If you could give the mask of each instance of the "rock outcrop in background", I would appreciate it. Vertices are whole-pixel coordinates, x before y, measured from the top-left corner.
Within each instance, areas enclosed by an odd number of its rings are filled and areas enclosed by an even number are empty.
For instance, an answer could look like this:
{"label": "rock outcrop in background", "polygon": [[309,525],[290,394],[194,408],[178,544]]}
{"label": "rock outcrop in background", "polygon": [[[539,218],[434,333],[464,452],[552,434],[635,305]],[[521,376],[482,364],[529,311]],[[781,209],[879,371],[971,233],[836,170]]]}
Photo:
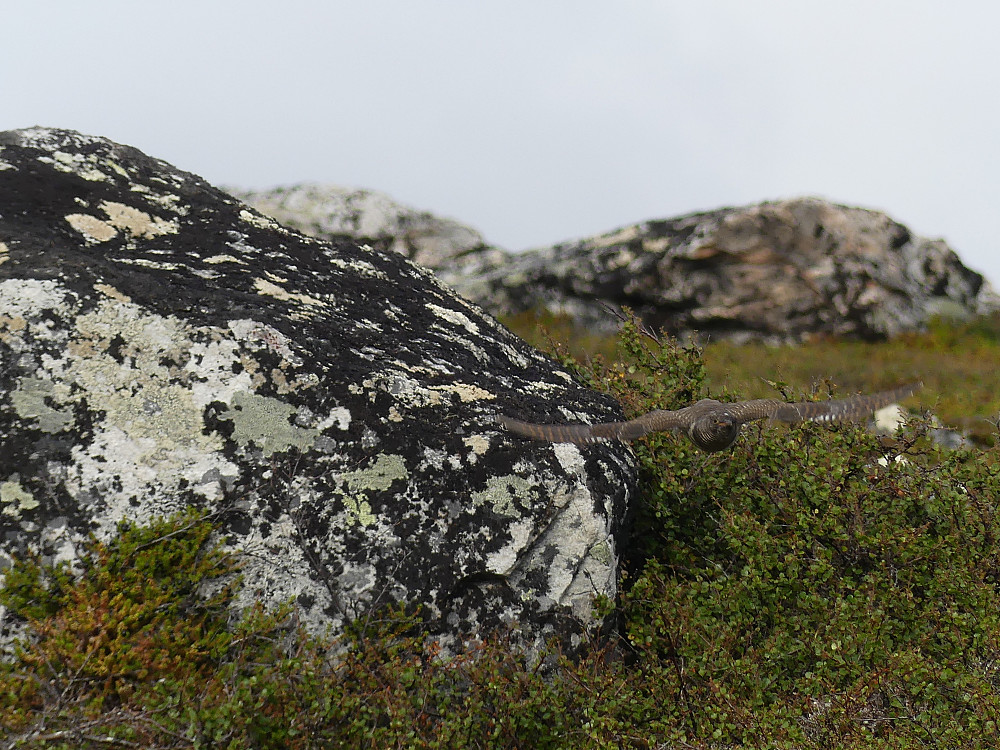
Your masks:
{"label": "rock outcrop in background", "polygon": [[[696,335],[740,340],[795,341],[822,333],[877,339],[920,329],[937,314],[962,319],[1000,310],[1000,299],[981,275],[967,268],[943,240],[924,239],[882,213],[806,198],[730,208],[632,225],[600,236],[514,254],[489,245],[473,230],[442,219],[438,245],[448,249],[430,254],[409,249],[405,228],[414,223],[422,227],[423,243],[436,226],[427,214],[393,204],[382,195],[378,202],[367,202],[356,236],[366,241],[374,235],[387,247],[395,247],[435,271],[444,282],[497,316],[539,308],[570,315],[580,325],[610,329],[617,323],[604,306],[629,306],[648,323],[679,336]],[[344,191],[312,187],[240,194],[246,201],[294,228],[327,236],[326,225],[348,234],[351,222],[336,223],[328,217],[342,210]],[[327,216],[324,224],[310,218],[318,213]]]}
{"label": "rock outcrop in background", "polygon": [[[630,451],[615,444],[585,450],[526,442],[500,431],[491,420],[496,411],[539,418],[596,420],[621,418],[613,401],[577,386],[566,373],[404,257],[341,239],[324,243],[282,227],[200,179],[126,146],[72,132],[38,128],[0,133],[0,575],[14,557],[36,552],[49,562],[74,560],[86,535],[110,536],[121,519],[142,523],[191,505],[224,513],[226,540],[244,554],[242,603],[295,601],[304,622],[315,631],[337,630],[374,607],[399,602],[423,605],[431,629],[447,644],[512,626],[532,648],[553,633],[571,640],[590,625],[594,594],[614,595],[625,515],[636,480]],[[15,624],[0,611],[0,625],[8,637]]]}
{"label": "rock outcrop in background", "polygon": [[461,259],[470,255],[480,257],[494,255],[498,262],[507,256],[504,252],[490,247],[478,231],[459,222],[402,205],[383,193],[370,190],[355,190],[333,186],[304,183],[265,191],[230,190],[231,194],[282,224],[312,236],[330,240],[348,239],[366,244],[376,249],[396,252],[423,267],[434,270],[449,268],[460,264]]}

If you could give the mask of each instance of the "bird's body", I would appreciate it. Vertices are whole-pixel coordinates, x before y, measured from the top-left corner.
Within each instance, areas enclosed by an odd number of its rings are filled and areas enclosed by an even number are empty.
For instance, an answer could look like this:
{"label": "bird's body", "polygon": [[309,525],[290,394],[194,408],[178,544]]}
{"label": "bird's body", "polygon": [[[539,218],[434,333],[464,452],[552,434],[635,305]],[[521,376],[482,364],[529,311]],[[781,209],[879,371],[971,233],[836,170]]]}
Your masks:
{"label": "bird's body", "polygon": [[724,450],[735,442],[744,424],[764,419],[786,422],[816,421],[831,422],[858,419],[913,394],[921,384],[912,384],[881,393],[817,402],[788,403],[775,399],[759,399],[725,404],[713,399],[703,399],[680,410],[655,410],[630,421],[589,425],[556,425],[528,423],[502,416],[497,420],[509,430],[529,438],[552,442],[567,442],[586,445],[607,440],[632,440],[654,432],[669,430],[682,431],[697,447],[709,452]]}

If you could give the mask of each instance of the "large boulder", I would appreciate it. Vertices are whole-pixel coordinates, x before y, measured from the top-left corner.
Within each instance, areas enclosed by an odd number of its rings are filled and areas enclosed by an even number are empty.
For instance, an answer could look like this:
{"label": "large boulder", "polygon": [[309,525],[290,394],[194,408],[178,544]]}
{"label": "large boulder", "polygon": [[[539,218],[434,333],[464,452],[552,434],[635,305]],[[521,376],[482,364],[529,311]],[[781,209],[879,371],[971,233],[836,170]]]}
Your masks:
{"label": "large boulder", "polygon": [[690,334],[740,340],[797,341],[820,333],[878,339],[921,329],[931,317],[967,318],[1000,310],[1000,299],[982,275],[967,268],[943,240],[922,238],[882,213],[806,198],[718,210],[629,226],[607,234],[521,254],[477,280],[477,287],[487,289],[494,313],[512,313],[541,306],[568,314],[584,325],[608,325],[607,305],[627,305],[652,325],[683,337]]}
{"label": "large boulder", "polygon": [[447,645],[509,627],[530,648],[554,634],[570,642],[591,625],[594,594],[614,595],[626,510],[634,488],[636,468],[626,447],[612,444],[589,449],[524,442],[497,429],[491,418],[497,412],[579,419],[619,418],[613,401],[577,386],[566,373],[404,257],[347,241],[321,242],[282,227],[200,179],[126,146],[68,131],[35,128],[0,133],[0,570],[16,556],[37,552],[49,561],[73,560],[90,532],[106,539],[124,518],[139,523],[192,506],[224,512],[226,540],[245,554],[241,603],[296,601],[303,621],[316,632],[335,631],[375,606],[399,602],[422,605],[429,627]]}
{"label": "large boulder", "polygon": [[[382,194],[342,192],[335,188],[304,186],[240,194],[251,204],[288,225],[320,237],[348,235],[372,237],[434,270],[444,282],[497,316],[541,308],[570,316],[580,325],[608,330],[617,325],[606,306],[629,306],[650,324],[677,335],[779,342],[798,341],[820,333],[878,339],[921,329],[934,315],[963,319],[1000,310],[1000,299],[983,276],[967,268],[943,240],[922,238],[881,212],[804,198],[729,208],[631,225],[602,235],[514,254],[490,245],[473,229],[396,204]],[[409,235],[414,234],[437,252],[420,251]],[[320,205],[323,221],[314,220]]]}

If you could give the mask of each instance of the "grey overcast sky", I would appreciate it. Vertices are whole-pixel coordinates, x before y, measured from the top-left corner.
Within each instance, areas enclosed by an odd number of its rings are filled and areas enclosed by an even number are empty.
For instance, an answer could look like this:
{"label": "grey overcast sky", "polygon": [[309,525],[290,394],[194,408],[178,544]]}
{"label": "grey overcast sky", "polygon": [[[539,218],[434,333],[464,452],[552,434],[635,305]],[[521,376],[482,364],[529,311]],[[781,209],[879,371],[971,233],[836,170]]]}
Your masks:
{"label": "grey overcast sky", "polygon": [[4,0],[0,22],[0,130],[39,124],[70,128],[124,142],[220,184],[260,188],[309,180],[382,190],[399,201],[469,223],[494,243],[515,250],[610,230],[624,224],[723,206],[808,194],[885,211],[920,234],[945,238],[966,263],[1000,285],[1000,245],[996,237],[1000,183],[1000,3],[968,0],[657,0],[508,0],[198,1]]}

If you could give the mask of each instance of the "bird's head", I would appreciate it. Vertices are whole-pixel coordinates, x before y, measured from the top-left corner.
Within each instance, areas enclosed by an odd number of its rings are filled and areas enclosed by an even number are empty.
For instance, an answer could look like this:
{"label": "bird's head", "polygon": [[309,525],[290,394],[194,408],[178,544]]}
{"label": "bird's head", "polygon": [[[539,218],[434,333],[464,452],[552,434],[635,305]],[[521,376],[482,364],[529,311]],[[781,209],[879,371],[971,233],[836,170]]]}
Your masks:
{"label": "bird's head", "polygon": [[726,410],[718,410],[700,417],[693,421],[688,433],[689,438],[700,448],[707,452],[714,452],[723,450],[731,446],[738,437],[742,424],[733,414]]}

